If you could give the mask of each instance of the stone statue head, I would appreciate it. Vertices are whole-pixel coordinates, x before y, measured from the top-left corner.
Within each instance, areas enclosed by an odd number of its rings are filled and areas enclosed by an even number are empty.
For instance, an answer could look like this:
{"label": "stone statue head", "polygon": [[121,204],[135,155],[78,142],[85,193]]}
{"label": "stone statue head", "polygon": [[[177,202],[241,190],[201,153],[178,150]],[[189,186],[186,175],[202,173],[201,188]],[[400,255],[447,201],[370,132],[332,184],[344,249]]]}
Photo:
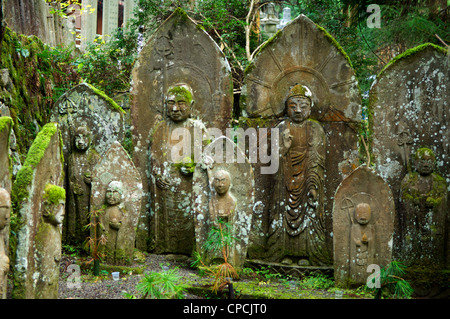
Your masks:
{"label": "stone statue head", "polygon": [[431,150],[427,148],[421,148],[415,152],[415,158],[416,168],[420,175],[426,176],[432,174],[436,163],[436,159],[435,155],[432,150]]}
{"label": "stone statue head", "polygon": [[290,119],[296,123],[301,123],[309,117],[311,113],[311,108],[313,104],[312,99],[312,94],[308,87],[298,84],[290,89],[288,96],[286,100],[286,112]]}
{"label": "stone statue head", "polygon": [[81,126],[76,129],[75,133],[74,142],[76,149],[77,149],[81,151],[86,151],[88,148],[90,144],[91,138],[91,134],[87,127]]}
{"label": "stone statue head", "polygon": [[167,106],[168,116],[175,122],[182,122],[186,120],[190,116],[191,112],[191,108],[194,102],[193,97],[191,90],[188,86],[183,84],[179,84],[172,87],[168,90],[167,95]]}
{"label": "stone statue head", "polygon": [[123,186],[122,182],[118,181],[111,181],[108,185],[106,192],[106,200],[107,204],[112,205],[110,206],[116,205],[122,202],[123,198]]}
{"label": "stone statue head", "polygon": [[354,214],[355,219],[359,224],[364,225],[368,223],[370,221],[371,217],[371,208],[369,204],[365,203],[360,203],[356,206]]}
{"label": "stone statue head", "polygon": [[44,200],[43,217],[45,221],[55,226],[61,225],[63,223],[65,212],[65,189],[61,187],[51,184],[47,184],[44,191]]}
{"label": "stone statue head", "polygon": [[214,175],[213,182],[213,186],[216,191],[219,195],[223,195],[227,193],[230,187],[231,183],[231,179],[230,175],[227,171],[223,170],[218,170]]}
{"label": "stone statue head", "polygon": [[10,195],[8,191],[4,188],[0,188],[0,231],[4,229],[7,226],[10,215],[11,203]]}

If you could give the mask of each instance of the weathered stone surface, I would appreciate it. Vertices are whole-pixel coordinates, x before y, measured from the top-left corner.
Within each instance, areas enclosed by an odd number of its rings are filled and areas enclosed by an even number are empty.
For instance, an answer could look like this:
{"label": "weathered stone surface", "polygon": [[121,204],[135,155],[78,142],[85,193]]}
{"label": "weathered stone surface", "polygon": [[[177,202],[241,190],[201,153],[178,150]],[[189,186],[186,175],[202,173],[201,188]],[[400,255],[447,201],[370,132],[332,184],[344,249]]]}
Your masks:
{"label": "weathered stone surface", "polygon": [[141,176],[135,167],[129,156],[120,143],[116,141],[111,145],[109,149],[104,155],[93,171],[92,178],[91,211],[103,210],[99,218],[102,225],[100,237],[103,234],[107,239],[106,246],[102,248],[106,254],[105,262],[114,263],[131,263],[135,247],[136,229],[138,222],[143,193]]}
{"label": "weathered stone surface", "polygon": [[[158,121],[167,117],[167,112],[165,108],[165,99],[168,88],[179,83],[184,83],[191,87],[194,95],[194,102],[191,117],[202,121],[206,127],[214,127],[222,130],[229,125],[232,111],[233,95],[233,88],[230,67],[224,55],[216,44],[207,33],[194,23],[181,9],[177,9],[159,28],[144,46],[136,62],[133,72],[133,87],[131,93],[131,117],[132,115],[134,145],[133,160],[144,178],[144,188],[147,192],[149,185],[150,172],[148,171],[149,159],[146,153],[149,146],[149,133]],[[147,204],[147,214],[149,209]]]}
{"label": "weathered stone surface", "polygon": [[0,299],[6,299],[7,285],[7,280],[9,268],[9,254],[8,250],[9,242],[9,227],[10,219],[11,203],[10,194],[5,188],[0,188]]}
{"label": "weathered stone surface", "polygon": [[66,175],[67,203],[64,230],[65,241],[73,243],[82,243],[89,234],[81,229],[87,224],[89,219],[87,215],[90,210],[90,204],[91,176],[93,168],[112,143],[116,141],[122,141],[124,136],[124,112],[115,102],[91,85],[82,83],[68,91],[57,101],[52,119],[60,124],[64,148],[64,156],[67,160],[65,164]]}
{"label": "weathered stone surface", "polygon": [[189,118],[195,97],[186,85],[176,85],[168,91],[167,96],[168,118],[157,123],[150,134],[150,147],[149,158],[151,177],[150,185],[151,199],[151,212],[152,220],[150,232],[151,242],[150,248],[159,253],[170,253],[189,254],[193,252],[195,240],[194,223],[193,196],[192,192],[193,186],[192,174],[196,164],[200,159],[201,151],[208,141],[206,129],[201,121]]}
{"label": "weathered stone surface", "polygon": [[227,261],[237,269],[242,268],[247,255],[247,249],[249,244],[254,202],[254,186],[253,169],[245,155],[229,138],[223,136],[216,139],[204,149],[202,162],[197,165],[194,172],[193,190],[194,197],[196,250],[210,262],[216,257],[223,259],[221,252],[217,253],[205,252],[205,244],[212,227],[218,227],[219,218],[230,225],[231,236],[235,238],[230,249],[230,254]]}
{"label": "weathered stone surface", "polygon": [[445,240],[446,220],[448,215],[447,208],[447,184],[444,178],[434,172],[436,164],[436,159],[434,153],[429,149],[425,148],[421,148],[414,154],[414,170],[406,175],[402,181],[401,186],[398,212],[401,217],[402,224],[400,226],[401,233],[399,235],[402,240],[401,247],[399,250],[399,259],[409,266],[414,265],[426,266],[431,264],[437,267],[443,267],[445,264]]}
{"label": "weathered stone surface", "polygon": [[9,269],[9,244],[10,222],[11,200],[10,196],[11,190],[11,164],[9,155],[10,145],[9,141],[13,123],[10,117],[2,116],[4,117],[0,117],[0,299],[6,299],[7,277]]}
{"label": "weathered stone surface", "polygon": [[[411,171],[410,161],[413,153],[423,146],[431,149],[436,156],[436,173],[445,178],[448,185],[450,180],[450,167],[448,163],[450,144],[450,132],[448,128],[450,115],[450,69],[447,63],[446,50],[431,44],[425,44],[409,50],[397,57],[379,74],[370,91],[369,111],[373,114],[370,121],[373,139],[372,149],[378,173],[387,181],[393,192],[397,208],[399,207],[400,189],[401,183],[406,174]],[[400,252],[401,248],[400,228],[397,230],[398,235],[394,244]],[[399,220],[398,226],[404,225],[405,221]]]}
{"label": "weathered stone surface", "polygon": [[[17,142],[15,134],[13,127],[14,125],[12,121],[10,125],[9,147],[8,151],[10,158],[11,162],[12,175],[15,177],[22,166],[18,151],[17,150]],[[11,118],[10,110],[9,109],[6,105],[1,102],[0,103],[0,117],[6,117]],[[8,122],[8,120],[4,119],[4,121]],[[5,155],[3,156],[6,156],[6,152]]]}
{"label": "weathered stone surface", "polygon": [[246,72],[246,82],[243,101],[245,109],[250,117],[261,116],[265,117],[282,116],[285,110],[284,103],[289,89],[295,84],[301,82],[315,92],[314,100],[315,108],[312,112],[312,117],[318,120],[327,121],[343,121],[347,120],[360,121],[360,97],[356,77],[347,56],[337,42],[324,30],[315,24],[304,15],[300,15],[292,21],[265,45],[258,54]]}
{"label": "weathered stone surface", "polygon": [[91,131],[92,135],[91,143],[98,154],[102,155],[114,141],[123,139],[123,118],[125,113],[121,107],[117,105],[114,101],[102,92],[91,85],[86,83],[81,83],[62,95],[56,103],[54,112],[51,118],[54,121],[59,123],[64,145],[64,155],[69,154],[74,148],[74,134],[76,129],[82,126],[86,127]]}
{"label": "weathered stone surface", "polygon": [[7,116],[2,116],[0,119],[0,187],[5,188],[9,193],[11,190],[11,184],[12,164],[10,158],[10,138],[12,130],[13,124],[11,117]]}
{"label": "weathered stone surface", "polygon": [[333,218],[334,274],[336,282],[343,285],[354,284],[366,284],[367,278],[371,273],[367,268],[370,264],[375,264],[382,268],[390,263],[392,254],[395,214],[395,207],[392,193],[386,182],[371,169],[365,166],[361,166],[344,179],[337,190],[334,199]]}
{"label": "weathered stone surface", "polygon": [[66,226],[64,236],[66,241],[72,243],[82,243],[87,237],[89,233],[84,227],[89,223],[89,214],[91,207],[90,202],[92,173],[96,164],[100,161],[100,156],[91,144],[92,134],[87,127],[81,126],[75,129],[73,143],[74,147],[72,151],[68,156],[67,161],[67,173],[68,175],[66,179],[68,192],[67,210],[68,212],[65,223]]}
{"label": "weathered stone surface", "polygon": [[[323,186],[323,224],[326,247],[330,256],[332,252],[332,242],[331,235],[332,227],[331,212],[334,193],[339,184],[359,163],[357,123],[361,120],[361,100],[356,77],[348,57],[336,41],[323,29],[301,14],[281,30],[262,48],[246,71],[245,82],[241,95],[241,102],[249,118],[264,118],[277,119],[281,122],[286,119],[286,102],[290,89],[297,84],[305,85],[312,92],[311,123],[319,124],[326,137],[324,151],[323,175],[326,177]],[[255,168],[255,182],[259,187],[263,181],[267,187],[261,187],[256,193],[255,199],[264,210],[259,219],[260,225],[269,225],[273,219],[270,198],[267,193],[271,185],[275,185],[276,173],[272,176],[262,176]],[[251,258],[262,258],[261,249],[250,248]],[[266,228],[269,235],[271,228]],[[332,264],[329,259],[326,264]]]}
{"label": "weathered stone surface", "polygon": [[14,283],[13,298],[40,299],[52,298],[56,299],[58,295],[59,263],[61,256],[61,234],[64,215],[65,191],[62,187],[64,179],[63,167],[62,144],[60,132],[56,123],[49,123],[43,127],[30,148],[25,161],[14,182],[12,192],[15,206],[18,213],[17,245],[15,259]]}
{"label": "weathered stone surface", "polygon": [[279,169],[276,175],[271,207],[271,222],[267,246],[268,252],[266,258],[271,261],[280,262],[288,264],[296,263],[310,265],[322,265],[329,262],[330,257],[326,254],[324,220],[324,173],[326,137],[321,125],[309,119],[311,112],[313,94],[306,86],[296,85],[290,90],[286,103],[287,111],[289,118],[276,126],[279,130],[279,148],[280,162]]}

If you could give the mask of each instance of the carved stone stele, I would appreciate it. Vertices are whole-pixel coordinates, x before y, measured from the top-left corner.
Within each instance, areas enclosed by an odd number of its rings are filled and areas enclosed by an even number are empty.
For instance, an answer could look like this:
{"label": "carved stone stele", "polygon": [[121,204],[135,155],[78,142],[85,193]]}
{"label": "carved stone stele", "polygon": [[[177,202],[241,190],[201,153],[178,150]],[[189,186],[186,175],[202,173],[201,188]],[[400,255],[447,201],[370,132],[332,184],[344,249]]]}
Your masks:
{"label": "carved stone stele", "polygon": [[[106,254],[105,261],[109,263],[122,264],[128,264],[132,262],[136,238],[136,230],[138,223],[142,200],[143,193],[141,176],[135,167],[129,156],[120,143],[116,141],[111,145],[93,171],[92,178],[92,185],[91,206],[92,211],[102,210],[99,216],[99,222],[101,223],[99,236],[105,236],[106,240],[106,245],[101,247],[100,251]],[[93,229],[91,229],[91,238],[93,235]]]}
{"label": "carved stone stele", "polygon": [[64,213],[65,198],[62,147],[62,141],[58,123],[48,123],[41,129],[29,150],[26,159],[13,184],[14,204],[17,210],[20,222],[15,230],[17,237],[17,245],[15,253],[13,298],[38,299],[56,299],[58,295],[59,263],[61,256],[61,236]]}
{"label": "carved stone stele", "polygon": [[208,262],[213,262],[224,258],[222,252],[211,252],[204,249],[212,227],[219,228],[219,219],[229,226],[228,232],[233,239],[231,245],[228,249],[228,262],[238,269],[242,268],[247,256],[247,251],[250,241],[250,235],[252,223],[254,199],[254,178],[252,167],[245,155],[233,141],[224,136],[217,138],[204,149],[202,162],[197,164],[194,173],[194,185],[193,189],[194,197],[195,225],[196,249]]}
{"label": "carved stone stele", "polygon": [[392,192],[386,182],[371,169],[365,166],[361,166],[351,173],[340,185],[336,192],[333,213],[334,274],[336,282],[341,285],[366,284],[367,278],[370,274],[368,266],[372,264],[383,267],[389,264],[392,258],[393,238],[395,215],[395,209]]}

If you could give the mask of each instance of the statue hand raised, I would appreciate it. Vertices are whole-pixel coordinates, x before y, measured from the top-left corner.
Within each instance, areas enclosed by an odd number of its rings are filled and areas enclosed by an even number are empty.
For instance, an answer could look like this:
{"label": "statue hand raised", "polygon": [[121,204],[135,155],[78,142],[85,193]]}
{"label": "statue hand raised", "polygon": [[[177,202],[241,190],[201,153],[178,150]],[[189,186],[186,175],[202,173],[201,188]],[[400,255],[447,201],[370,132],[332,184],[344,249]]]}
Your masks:
{"label": "statue hand raised", "polygon": [[281,140],[280,147],[280,153],[283,155],[287,153],[292,144],[292,140],[293,136],[290,133],[289,129],[285,129],[282,133],[281,136],[282,142]]}

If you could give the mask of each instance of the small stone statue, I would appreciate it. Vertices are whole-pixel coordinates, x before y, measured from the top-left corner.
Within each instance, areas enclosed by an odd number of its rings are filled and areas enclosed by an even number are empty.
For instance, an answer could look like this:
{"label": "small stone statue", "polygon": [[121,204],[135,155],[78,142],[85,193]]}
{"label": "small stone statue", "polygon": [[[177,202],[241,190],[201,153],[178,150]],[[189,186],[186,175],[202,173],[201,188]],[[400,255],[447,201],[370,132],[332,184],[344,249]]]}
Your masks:
{"label": "small stone statue", "polygon": [[119,232],[124,221],[124,215],[121,207],[120,206],[123,200],[123,184],[119,181],[111,181],[108,185],[105,196],[105,200],[107,205],[104,215],[104,222],[102,223],[104,230],[107,235],[106,250],[107,251],[106,260],[112,262],[116,262],[117,253],[121,247],[118,247],[119,237]]}
{"label": "small stone statue", "polygon": [[383,267],[387,266],[392,260],[392,255],[395,213],[394,197],[388,184],[371,168],[364,165],[359,167],[343,180],[336,191],[334,198],[333,213],[333,235],[334,277],[337,285],[344,286],[363,285],[367,283],[368,267],[373,264]]}
{"label": "small stone statue", "polygon": [[11,204],[10,196],[8,192],[4,188],[0,188],[0,299],[6,299],[6,294],[7,274],[9,270],[9,260],[6,248],[9,243],[5,242],[5,237],[3,231],[9,223]]}
{"label": "small stone statue", "polygon": [[66,240],[78,242],[82,242],[88,237],[88,233],[82,230],[84,226],[89,223],[90,202],[92,171],[94,167],[99,160],[99,156],[93,147],[91,147],[91,133],[88,128],[84,126],[80,126],[75,130],[74,139],[74,146],[73,151],[70,155],[68,161],[69,189],[69,195],[70,197],[66,224],[67,224]]}
{"label": "small stone statue", "polygon": [[435,172],[436,158],[432,150],[425,148],[421,148],[416,152],[414,157],[416,170],[406,175],[402,182],[401,189],[401,195],[400,210],[403,226],[402,238],[404,243],[401,252],[403,261],[408,264],[443,264],[445,260],[444,244],[446,216],[447,188],[445,179]]}
{"label": "small stone statue", "polygon": [[230,175],[227,171],[223,170],[219,170],[214,174],[213,185],[216,193],[212,195],[209,205],[210,209],[211,219],[215,224],[219,218],[226,222],[231,222],[233,217],[234,212],[236,207],[236,200],[233,196],[229,191],[231,183]]}
{"label": "small stone statue", "polygon": [[355,263],[350,263],[350,273],[351,277],[359,276],[352,279],[356,282],[363,282],[367,276],[367,266],[373,263],[373,244],[374,232],[373,225],[370,223],[371,219],[371,206],[367,203],[360,203],[355,207],[354,214],[354,221],[352,221],[351,232],[351,248],[350,256],[355,259]]}
{"label": "small stone statue", "polygon": [[143,195],[142,188],[142,180],[131,159],[119,141],[115,141],[105,153],[100,161],[95,167],[92,174],[91,208],[93,223],[98,226],[99,233],[93,233],[94,228],[91,228],[91,238],[97,238],[101,243],[98,247],[101,254],[106,256],[105,260],[107,263],[120,264],[129,264],[132,262],[136,243],[136,231],[138,226],[139,212],[141,205],[141,200]]}
{"label": "small stone statue", "polygon": [[122,223],[122,219],[123,215],[121,210],[118,205],[122,202],[123,194],[122,183],[118,181],[113,181],[108,184],[108,187],[106,193],[106,203],[109,205],[106,210],[106,215],[109,221],[109,225],[112,229],[119,230]]}
{"label": "small stone statue", "polygon": [[50,298],[55,299],[58,295],[59,266],[61,259],[61,247],[62,225],[64,219],[65,205],[65,190],[61,187],[51,184],[47,184],[44,191],[43,202],[42,221],[39,225],[38,232],[35,237],[35,241],[41,243],[45,243],[45,245],[40,245],[35,252],[36,268],[39,272],[39,278],[41,282],[39,286],[39,293],[42,298]]}

